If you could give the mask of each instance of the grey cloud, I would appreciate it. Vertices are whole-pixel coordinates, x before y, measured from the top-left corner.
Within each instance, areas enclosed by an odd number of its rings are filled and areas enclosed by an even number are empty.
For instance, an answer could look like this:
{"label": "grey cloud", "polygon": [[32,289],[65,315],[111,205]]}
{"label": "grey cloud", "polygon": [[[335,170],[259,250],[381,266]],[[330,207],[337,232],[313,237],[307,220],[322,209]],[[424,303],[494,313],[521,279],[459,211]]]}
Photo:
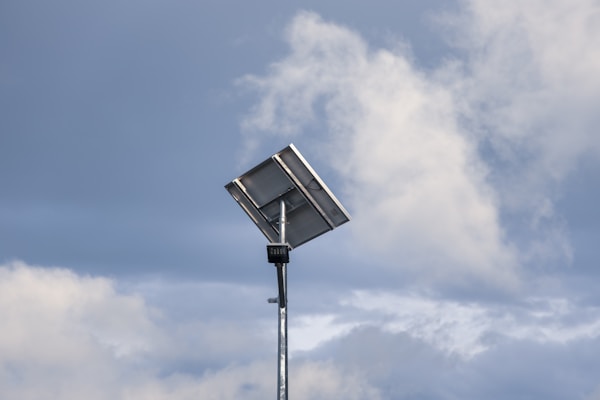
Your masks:
{"label": "grey cloud", "polygon": [[567,344],[541,343],[525,340],[506,340],[494,349],[467,360],[450,356],[433,348],[426,343],[403,333],[382,332],[379,328],[373,326],[359,328],[342,338],[328,343],[305,357],[330,360],[343,371],[358,371],[366,382],[380,390],[382,399],[461,399],[474,400],[483,398],[496,399],[514,398],[583,399],[593,395],[596,383],[598,339],[585,339]]}

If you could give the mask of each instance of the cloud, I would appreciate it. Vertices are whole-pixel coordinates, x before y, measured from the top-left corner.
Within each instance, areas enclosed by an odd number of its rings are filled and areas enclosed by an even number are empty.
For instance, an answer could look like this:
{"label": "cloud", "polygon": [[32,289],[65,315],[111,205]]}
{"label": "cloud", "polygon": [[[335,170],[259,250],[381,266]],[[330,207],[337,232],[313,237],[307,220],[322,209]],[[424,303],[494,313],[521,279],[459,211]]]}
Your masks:
{"label": "cloud", "polygon": [[560,0],[523,2],[509,1],[499,5],[476,0],[462,2],[466,9],[459,24],[453,26],[455,32],[460,38],[460,43],[467,53],[467,74],[464,78],[469,87],[466,91],[473,114],[469,117],[482,126],[486,135],[493,141],[498,155],[513,161],[518,158],[517,166],[529,173],[520,177],[530,184],[563,179],[575,166],[581,155],[590,152],[597,156],[600,149],[593,127],[598,121],[593,105],[600,99],[600,79],[596,72],[600,66],[600,56],[595,52],[600,34],[600,5],[592,0],[584,0],[576,3]]}
{"label": "cloud", "polygon": [[[118,293],[114,281],[101,277],[80,276],[67,269],[34,267],[20,261],[0,266],[0,313],[3,317],[3,327],[0,333],[0,397],[24,399],[52,398],[57,399],[176,399],[263,399],[275,394],[277,366],[274,354],[276,339],[266,332],[263,321],[255,315],[239,321],[200,311],[194,316],[176,317],[177,310],[169,308],[159,310],[148,305],[147,299],[137,294]],[[297,399],[326,399],[340,395],[348,399],[378,399],[378,393],[358,371],[347,371],[327,361],[291,360],[294,371],[294,386],[290,392]],[[212,297],[215,291],[241,292],[241,298],[245,292],[209,283],[205,288],[205,297]],[[142,285],[149,292],[150,286],[171,296],[172,284],[156,288],[155,282]],[[264,342],[261,337],[269,339],[272,344],[266,353],[259,351]],[[273,315],[271,327],[275,330],[276,319]],[[255,295],[254,291],[246,289],[246,294]],[[189,288],[182,283],[183,292]],[[258,332],[251,327],[258,326]]]}
{"label": "cloud", "polygon": [[345,336],[320,348],[318,354],[313,357],[328,360],[334,360],[339,369],[349,372],[355,370],[360,371],[362,377],[374,387],[380,389],[380,397],[384,399],[407,398],[445,398],[442,394],[446,387],[439,382],[445,370],[451,369],[453,362],[435,349],[423,342],[401,333],[395,333],[385,332],[374,326],[365,326],[356,329]]}
{"label": "cloud", "polygon": [[[136,296],[122,296],[115,293],[112,283],[104,278],[80,277],[67,270],[34,268],[18,262],[0,267],[0,312],[3,316],[3,328],[0,334],[0,352],[2,356],[0,363],[0,397],[27,399],[47,397],[66,399],[86,398],[101,399],[118,396],[118,387],[136,376],[129,369],[152,348],[153,343],[161,340],[161,333],[154,323],[154,311],[145,307],[142,299]],[[94,390],[105,386],[101,391]]]}
{"label": "cloud", "polygon": [[560,184],[577,170],[579,162],[586,157],[598,157],[600,148],[596,133],[599,119],[594,105],[600,101],[600,79],[596,72],[600,67],[600,57],[597,51],[600,35],[600,5],[594,1],[583,0],[575,3],[561,0],[521,2],[511,1],[495,4],[475,0],[463,1],[463,12],[447,25],[456,45],[464,51],[463,72],[454,77],[456,85],[455,97],[465,105],[463,112],[468,128],[478,136],[479,145],[486,149],[486,159],[491,171],[489,178],[495,188],[505,214],[529,221],[529,226],[519,226],[532,235],[521,247],[526,258],[543,259],[545,263],[560,256],[568,262],[573,256],[569,242],[567,225],[553,207],[560,190]]}
{"label": "cloud", "polygon": [[358,241],[389,257],[402,254],[402,265],[391,263],[390,268],[420,269],[428,279],[460,282],[472,279],[512,288],[517,282],[516,256],[504,236],[499,220],[495,194],[486,182],[486,168],[478,156],[475,147],[459,126],[451,91],[415,68],[406,55],[385,50],[371,51],[359,35],[343,27],[323,21],[317,14],[304,12],[295,17],[286,34],[292,52],[288,57],[272,65],[266,77],[247,76],[244,81],[261,93],[260,102],[245,122],[245,129],[293,136],[318,117],[321,108],[328,125],[317,142],[331,158],[331,162],[344,179],[343,197],[354,215],[352,226]]}
{"label": "cloud", "polygon": [[[600,33],[600,4],[591,0],[574,3],[562,0],[522,2],[512,1],[495,4],[476,0],[465,0],[454,14],[441,14],[434,20],[445,32],[456,52],[434,70],[422,71],[403,45],[392,49],[373,49],[356,32],[309,12],[298,13],[285,32],[290,54],[272,64],[263,76],[245,76],[240,82],[258,93],[260,98],[243,123],[248,152],[255,148],[267,137],[303,138],[312,152],[328,162],[342,180],[341,196],[354,216],[351,226],[356,244],[386,260],[375,267],[409,271],[429,283],[468,287],[474,283],[509,289],[517,288],[525,270],[541,265],[569,263],[574,255],[568,239],[568,226],[555,207],[560,185],[586,156],[596,157],[600,149],[595,128],[600,121],[594,105],[600,103],[600,57],[596,50]],[[401,253],[402,263],[394,261]]]}
{"label": "cloud", "polygon": [[597,384],[595,373],[598,363],[600,309],[595,306],[586,306],[565,298],[529,298],[521,302],[509,303],[480,303],[439,300],[415,294],[357,291],[344,299],[337,322],[354,322],[357,328],[324,343],[299,357],[332,362],[342,371],[358,370],[363,378],[372,386],[379,389],[382,398],[493,399],[522,397],[555,399],[580,398],[588,392],[591,396]]}
{"label": "cloud", "polygon": [[[174,393],[174,399],[198,398],[198,393],[204,393],[205,387],[218,384],[219,380],[211,375],[195,375],[198,371],[189,371],[189,365],[202,364],[205,369],[212,365],[222,368],[232,361],[225,349],[236,351],[233,360],[240,355],[240,343],[245,343],[251,335],[220,321],[176,320],[147,305],[146,301],[139,295],[118,293],[112,280],[100,277],[79,276],[67,269],[33,267],[20,262],[0,266],[0,313],[3,317],[3,328],[0,334],[0,398],[34,399],[45,398],[67,399],[164,398],[161,393]],[[260,368],[246,365],[243,370],[259,372]],[[153,396],[146,392],[148,387],[158,388]],[[133,393],[146,393],[145,397],[129,397]],[[219,399],[236,398],[223,392]]]}
{"label": "cloud", "polygon": [[[177,308],[160,301],[159,290],[170,299],[176,283],[158,287],[155,282],[142,284],[144,296],[118,292],[112,280],[100,277],[80,276],[66,269],[33,267],[17,261],[0,267],[0,311],[5,321],[0,338],[0,397],[5,398],[34,399],[48,397],[60,399],[90,398],[95,399],[257,399],[272,396],[276,389],[275,338],[266,331],[275,331],[275,316],[271,315],[268,329],[259,315],[234,320],[201,309],[193,316],[177,316]],[[290,395],[302,400],[338,397],[350,399],[383,399],[415,396],[476,399],[486,395],[499,396],[518,383],[521,393],[558,393],[565,398],[578,391],[593,396],[596,382],[588,367],[596,363],[600,326],[600,309],[565,298],[531,298],[513,304],[448,301],[415,294],[361,290],[343,294],[337,306],[326,314],[306,313],[296,315],[291,322]],[[185,299],[187,290],[200,291],[196,304],[202,304],[216,292],[237,290],[217,284],[207,284],[205,290],[184,283],[179,291]],[[559,376],[554,385],[542,388],[539,382],[549,376]],[[523,380],[526,370],[538,372],[534,380]],[[247,289],[248,298],[256,297],[255,291]],[[258,326],[263,336],[247,327]],[[270,345],[266,351],[260,350],[267,339]],[[149,301],[164,306],[160,309],[149,305]],[[312,336],[303,341],[302,333]]]}
{"label": "cloud", "polygon": [[414,294],[400,295],[392,292],[356,291],[351,296],[343,300],[343,304],[370,316],[368,322],[390,332],[402,332],[430,344],[439,351],[454,356],[469,359],[496,347],[505,340],[522,340],[540,343],[566,344],[584,340],[600,338],[600,309],[595,306],[585,305],[569,299],[560,297],[529,297],[516,304],[489,304],[478,302],[439,300]]}
{"label": "cloud", "polygon": [[[426,345],[445,357],[470,361],[509,342],[523,341],[541,345],[559,345],[570,346],[583,341],[600,339],[600,308],[562,296],[531,296],[512,302],[491,302],[467,300],[449,300],[416,293],[381,290],[355,290],[340,294],[336,307],[324,312],[306,312],[295,316],[290,324],[290,347],[293,356],[301,357],[331,343],[337,342],[359,330],[374,327],[388,334],[401,334]],[[316,322],[308,328],[306,322]]]}

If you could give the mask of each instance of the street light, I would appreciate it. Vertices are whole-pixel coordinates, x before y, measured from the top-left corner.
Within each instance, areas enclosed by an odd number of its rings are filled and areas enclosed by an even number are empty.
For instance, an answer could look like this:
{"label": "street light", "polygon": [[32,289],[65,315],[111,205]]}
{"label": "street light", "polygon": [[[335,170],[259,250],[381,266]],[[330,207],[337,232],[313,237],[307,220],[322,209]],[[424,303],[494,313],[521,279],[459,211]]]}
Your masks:
{"label": "street light", "polygon": [[289,251],[349,221],[351,217],[348,213],[292,143],[285,148],[224,186],[270,242],[267,246],[268,261],[276,265],[279,297],[268,301],[279,304],[278,382],[278,400],[287,400],[287,264],[289,260]]}

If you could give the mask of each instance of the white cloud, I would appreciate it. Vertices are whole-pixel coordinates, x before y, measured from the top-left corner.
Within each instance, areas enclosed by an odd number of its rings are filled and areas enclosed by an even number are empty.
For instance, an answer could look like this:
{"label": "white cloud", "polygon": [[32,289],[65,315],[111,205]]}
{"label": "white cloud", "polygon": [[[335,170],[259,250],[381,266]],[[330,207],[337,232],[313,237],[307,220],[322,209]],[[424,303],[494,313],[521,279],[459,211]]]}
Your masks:
{"label": "white cloud", "polygon": [[[261,335],[268,336],[264,331],[260,333],[249,330],[247,321],[238,322],[227,318],[223,320],[201,313],[194,318],[176,319],[148,306],[146,300],[138,295],[118,293],[114,281],[100,277],[80,276],[67,269],[32,267],[19,261],[0,266],[0,315],[4,316],[0,337],[0,398],[34,399],[47,398],[64,400],[85,398],[94,400],[123,399],[182,400],[203,398],[223,400],[244,399],[263,399],[275,394],[277,368],[275,350],[276,338],[270,337],[273,345],[268,357],[254,352],[254,347],[262,345]],[[356,371],[348,371],[329,362],[293,361],[289,362],[294,370],[294,384],[289,393],[300,400],[328,399],[339,395],[349,399],[378,399],[378,392]],[[208,283],[206,296],[211,297],[216,286],[219,292],[236,290]],[[161,290],[152,282],[140,286]],[[253,321],[263,331],[265,321]],[[167,294],[175,288],[168,284],[164,288]],[[276,316],[273,317],[271,330],[275,330]],[[188,290],[184,282],[181,289]],[[264,307],[271,307],[261,300]],[[254,296],[253,290],[245,290]]]}
{"label": "white cloud", "polygon": [[[593,0],[510,1],[493,3],[477,0],[464,0],[458,13],[438,17],[452,43],[460,48],[455,57],[432,71],[422,71],[400,45],[393,50],[372,49],[357,33],[306,11],[296,15],[285,36],[291,53],[271,66],[263,77],[250,76],[242,80],[261,95],[257,105],[244,122],[245,135],[255,147],[263,135],[303,136],[312,143],[312,152],[327,158],[344,180],[342,197],[353,213],[352,229],[359,244],[369,246],[367,251],[389,256],[381,265],[415,271],[428,281],[452,284],[483,282],[506,288],[518,287],[521,266],[571,262],[574,254],[568,239],[568,225],[553,207],[562,181],[575,171],[582,157],[599,155],[600,143],[597,139],[598,114],[595,106],[600,103],[600,55],[596,50],[600,45],[600,4]],[[401,265],[392,261],[397,253],[402,255]]]}
{"label": "white cloud", "polygon": [[289,350],[292,355],[296,352],[311,350],[323,343],[341,336],[348,333],[354,328],[360,325],[360,323],[354,322],[350,323],[337,320],[337,315],[333,314],[309,314],[295,316],[293,320],[289,322],[290,339]]}
{"label": "white cloud", "polygon": [[566,298],[530,298],[521,302],[510,303],[502,302],[478,303],[441,300],[415,294],[358,291],[346,298],[337,319],[358,323],[357,328],[320,346],[303,356],[332,362],[347,373],[356,368],[371,386],[380,390],[381,398],[411,398],[468,399],[520,397],[559,399],[568,398],[583,398],[584,393],[592,393],[597,384],[600,308],[593,306],[586,306]]}
{"label": "white cloud", "polygon": [[[0,266],[0,313],[3,317],[3,327],[0,333],[0,397],[26,399],[52,398],[59,399],[110,399],[127,398],[132,393],[144,393],[143,399],[164,398],[161,393],[175,392],[174,399],[198,398],[211,378],[186,374],[185,369],[177,371],[185,363],[202,361],[227,363],[226,353],[217,350],[227,348],[239,352],[243,337],[249,336],[237,327],[228,327],[226,323],[189,321],[175,321],[147,305],[144,299],[137,295],[118,293],[112,280],[100,277],[79,276],[67,269],[32,267],[20,262]],[[240,398],[223,392],[218,399]],[[156,393],[144,392],[149,387],[161,388]]]}
{"label": "white cloud", "polygon": [[405,55],[384,50],[372,51],[356,33],[323,20],[313,13],[301,13],[292,22],[287,35],[292,54],[272,66],[267,77],[248,77],[244,80],[261,92],[261,102],[246,121],[245,128],[293,135],[316,118],[316,110],[321,101],[328,128],[317,144],[331,151],[333,165],[345,179],[344,197],[353,213],[352,227],[359,242],[382,254],[393,247],[393,255],[402,254],[402,264],[381,263],[392,268],[420,269],[429,280],[459,283],[473,279],[504,287],[513,287],[516,283],[516,256],[506,241],[499,223],[495,195],[485,181],[486,169],[476,153],[476,149],[459,127],[451,91],[414,68]]}
{"label": "white cloud", "polygon": [[[80,277],[67,270],[34,268],[19,262],[0,267],[0,313],[3,317],[3,327],[0,333],[0,352],[2,356],[0,363],[0,397],[26,399],[44,398],[75,399],[79,398],[102,399],[117,396],[119,386],[128,378],[135,378],[135,373],[128,372],[128,366],[134,365],[162,336],[152,320],[154,311],[145,307],[142,299],[136,296],[124,296],[116,294],[111,282],[103,278]],[[96,390],[106,384],[101,391]]]}
{"label": "white cloud", "polygon": [[[464,113],[473,131],[481,135],[479,140],[487,145],[492,169],[491,179],[505,211],[518,214],[519,218],[531,221],[531,230],[536,237],[525,252],[543,256],[560,254],[570,261],[572,256],[564,221],[554,213],[547,215],[546,211],[556,198],[557,189],[562,181],[577,170],[578,162],[585,156],[598,157],[600,148],[597,133],[599,119],[596,106],[600,101],[600,56],[596,50],[600,44],[600,4],[593,0],[584,0],[575,2],[562,0],[494,3],[476,0],[463,1],[464,11],[450,27],[467,56],[463,63],[464,75],[459,75],[454,98],[461,98],[466,105]],[[539,216],[544,214],[543,224],[539,224]]]}
{"label": "white cloud", "polygon": [[380,291],[355,291],[353,295],[344,300],[341,304],[363,311],[367,311],[370,317],[362,323],[378,326],[389,332],[401,332],[430,344],[440,352],[468,359],[494,348],[498,345],[497,340],[520,340],[541,343],[565,344],[600,337],[600,308],[592,306],[584,306],[566,298],[557,297],[539,298],[528,298],[518,304],[492,304],[439,300],[413,294],[403,295]]}

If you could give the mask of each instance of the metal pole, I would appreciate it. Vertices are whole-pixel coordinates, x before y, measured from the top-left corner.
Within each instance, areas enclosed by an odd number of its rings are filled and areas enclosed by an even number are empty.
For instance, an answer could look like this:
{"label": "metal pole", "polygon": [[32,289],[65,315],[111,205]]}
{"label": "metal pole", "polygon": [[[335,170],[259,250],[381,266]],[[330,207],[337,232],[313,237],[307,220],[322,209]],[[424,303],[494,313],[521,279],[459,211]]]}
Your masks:
{"label": "metal pole", "polygon": [[[288,400],[288,395],[287,381],[288,379],[288,366],[287,357],[288,353],[287,346],[287,263],[276,264],[278,277],[279,297],[279,328],[278,351],[278,400]],[[286,213],[286,208],[283,198],[280,202],[279,239],[283,245],[286,241],[285,235]]]}

